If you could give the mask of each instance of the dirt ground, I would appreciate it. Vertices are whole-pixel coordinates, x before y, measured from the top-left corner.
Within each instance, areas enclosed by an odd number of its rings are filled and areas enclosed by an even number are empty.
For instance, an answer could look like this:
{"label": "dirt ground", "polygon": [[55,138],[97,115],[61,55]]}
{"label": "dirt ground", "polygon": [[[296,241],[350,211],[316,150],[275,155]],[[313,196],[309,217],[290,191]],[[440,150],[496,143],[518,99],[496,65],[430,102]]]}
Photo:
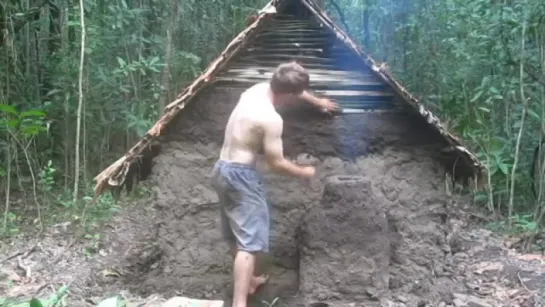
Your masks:
{"label": "dirt ground", "polygon": [[[446,189],[444,159],[439,153],[443,145],[436,135],[428,131],[425,124],[406,114],[369,114],[325,119],[305,109],[285,117],[285,149],[290,158],[312,162],[317,168],[317,176],[309,181],[269,174],[265,176],[272,221],[270,254],[259,264],[259,272],[268,273],[272,278],[251,300],[251,306],[262,306],[278,297],[278,306],[332,307],[351,306],[412,307],[481,306],[540,306],[539,296],[545,287],[545,258],[540,255],[520,255],[510,245],[511,241],[475,226],[468,198],[453,195]],[[204,299],[225,299],[228,303],[232,290],[231,274],[232,264],[227,245],[220,237],[217,197],[209,185],[209,174],[217,158],[225,124],[237,94],[208,91],[171,126],[146,184],[153,190],[152,198],[139,200],[101,228],[99,240],[73,241],[69,229],[61,225],[48,229],[44,238],[38,241],[21,238],[0,248],[1,273],[0,290],[10,297],[48,293],[62,284],[70,284],[69,306],[91,306],[102,298],[122,292],[136,303],[132,306],[158,306],[165,297],[182,296]],[[86,256],[84,248],[91,244],[97,252]],[[6,261],[1,260],[18,251],[24,254]]]}

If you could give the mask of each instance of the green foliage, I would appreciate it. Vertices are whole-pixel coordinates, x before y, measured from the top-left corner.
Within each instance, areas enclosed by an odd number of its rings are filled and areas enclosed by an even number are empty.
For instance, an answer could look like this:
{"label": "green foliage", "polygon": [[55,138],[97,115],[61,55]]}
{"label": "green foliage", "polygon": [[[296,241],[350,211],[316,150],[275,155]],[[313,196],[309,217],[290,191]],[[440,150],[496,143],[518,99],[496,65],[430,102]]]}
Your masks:
{"label": "green foliage", "polygon": [[[535,221],[540,222],[539,213],[543,207],[543,199],[534,199],[528,174],[532,161],[533,152],[542,137],[545,117],[545,36],[545,2],[538,0],[515,1],[451,0],[441,2],[426,0],[362,0],[358,1],[336,0],[343,8],[346,21],[357,38],[363,43],[367,34],[369,43],[366,47],[377,59],[385,59],[395,75],[414,93],[423,98],[424,103],[448,123],[448,128],[460,136],[488,167],[490,172],[489,192],[475,194],[475,200],[485,205],[495,215],[501,215],[510,199],[509,188],[511,181],[515,181],[514,209],[520,212],[532,212]],[[523,106],[522,94],[528,99],[528,116],[523,127],[521,121]],[[519,158],[514,156],[518,132],[522,128]],[[516,157],[518,162],[514,178],[511,174]],[[368,10],[369,20],[365,20],[365,10]],[[371,30],[365,34],[366,24]],[[521,62],[524,70],[521,76]],[[521,49],[523,39],[525,48]]]}
{"label": "green foliage", "polygon": [[265,306],[271,307],[276,306],[277,301],[278,303],[279,297],[276,297],[275,299],[270,302],[264,301],[262,301],[262,304],[267,305]]}
{"label": "green foliage", "polygon": [[56,169],[55,168],[52,164],[52,160],[49,160],[45,166],[42,169],[39,174],[40,182],[43,187],[46,191],[50,192],[54,189],[56,181],[55,178]]}
{"label": "green foliage", "polygon": [[19,221],[20,219],[15,212],[8,211],[5,217],[7,222],[5,226],[6,226],[5,229],[0,230],[0,238],[5,236],[14,235],[18,234],[20,232],[19,225]]}
{"label": "green foliage", "polygon": [[35,298],[34,298],[32,299],[31,299],[30,303],[30,307],[44,307],[44,306],[41,302],[41,301]]}
{"label": "green foliage", "polygon": [[526,235],[539,232],[539,228],[532,214],[528,214],[522,215],[516,214],[506,220],[495,222],[488,223],[487,228],[492,230],[506,233],[511,234],[522,234]]}
{"label": "green foliage", "polygon": [[[267,0],[235,0],[226,2],[186,0],[164,2],[149,0],[137,2],[120,1],[85,0],[86,41],[83,74],[84,99],[81,142],[78,150],[81,158],[79,186],[90,187],[94,176],[121,155],[149,130],[159,116],[161,106],[173,100],[178,91],[199,75],[212,58],[216,57],[230,39],[244,27],[245,18],[265,4]],[[0,19],[0,32],[3,38],[0,47],[0,162],[0,200],[10,189],[12,204],[4,212],[6,233],[16,232],[22,224],[42,218],[38,212],[53,220],[69,217],[79,219],[83,218],[88,191],[82,192],[79,201],[73,202],[71,190],[74,185],[75,172],[76,124],[78,104],[78,86],[81,28],[79,7],[62,1],[53,0],[46,3],[40,15],[36,16],[28,10],[26,2],[10,2],[3,6],[1,19],[17,19],[16,26],[4,28]],[[111,215],[117,208],[109,198],[86,211],[90,222]],[[167,46],[167,31],[172,34],[172,42]],[[171,49],[171,61],[167,61],[167,49]],[[62,14],[55,15],[55,5]]]}
{"label": "green foliage", "polygon": [[20,137],[24,139],[31,138],[37,136],[42,132],[48,131],[44,119],[46,114],[43,110],[32,109],[19,112],[14,106],[6,104],[0,104],[0,132],[5,134],[9,133],[13,135],[13,137]]}

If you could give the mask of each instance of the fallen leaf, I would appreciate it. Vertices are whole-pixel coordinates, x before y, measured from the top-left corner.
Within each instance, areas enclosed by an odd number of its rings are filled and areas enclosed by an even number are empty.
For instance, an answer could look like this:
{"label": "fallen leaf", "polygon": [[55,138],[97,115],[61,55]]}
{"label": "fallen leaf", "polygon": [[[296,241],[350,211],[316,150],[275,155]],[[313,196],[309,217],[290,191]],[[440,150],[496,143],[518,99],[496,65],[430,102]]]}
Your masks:
{"label": "fallen leaf", "polygon": [[498,271],[502,269],[503,269],[503,264],[499,262],[483,262],[475,265],[473,266],[477,267],[477,268],[473,270],[473,272],[480,275],[487,271]]}
{"label": "fallen leaf", "polygon": [[113,269],[106,269],[101,272],[101,274],[105,277],[114,277],[118,278],[122,275],[119,272]]}

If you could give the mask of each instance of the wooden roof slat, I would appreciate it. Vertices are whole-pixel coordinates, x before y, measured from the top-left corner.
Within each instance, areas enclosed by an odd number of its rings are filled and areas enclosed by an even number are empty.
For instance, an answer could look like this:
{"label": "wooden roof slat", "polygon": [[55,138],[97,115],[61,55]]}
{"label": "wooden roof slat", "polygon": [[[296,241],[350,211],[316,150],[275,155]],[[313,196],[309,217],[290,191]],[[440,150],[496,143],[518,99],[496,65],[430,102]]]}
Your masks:
{"label": "wooden roof slat", "polygon": [[284,27],[272,26],[258,33],[257,35],[266,34],[281,34],[283,35],[288,34],[288,35],[293,33],[308,34],[315,33],[324,35],[331,36],[332,34],[324,28],[310,28],[292,27],[294,28],[288,27]]}
{"label": "wooden roof slat", "polygon": [[266,40],[277,41],[292,41],[299,40],[304,41],[319,42],[323,42],[325,43],[333,39],[331,36],[326,33],[322,33],[314,31],[307,33],[294,31],[278,32],[271,32],[263,32],[256,35],[256,40],[257,40],[262,42]]}
{"label": "wooden roof slat", "polygon": [[249,59],[264,60],[277,59],[281,59],[281,61],[290,60],[297,60],[305,62],[306,61],[314,63],[322,63],[327,64],[334,63],[335,59],[305,55],[295,54],[291,55],[285,54],[271,54],[249,53],[245,57]]}
{"label": "wooden roof slat", "polygon": [[282,20],[297,20],[296,16],[291,14],[279,13],[278,13],[274,15],[274,19],[275,21]]}
{"label": "wooden roof slat", "polygon": [[390,99],[391,100],[369,100],[361,99],[358,101],[349,100],[343,99],[346,97],[340,97],[336,100],[341,107],[370,107],[382,105],[387,105],[391,106],[398,105],[402,105],[399,101]]}
{"label": "wooden roof slat", "polygon": [[[397,100],[395,96],[391,95],[383,95],[385,96],[377,95],[368,95],[354,96],[338,95],[335,94],[327,96],[333,99],[340,102],[354,104],[362,104],[369,103],[373,104],[378,103],[393,103]],[[310,89],[314,91],[319,91],[316,89],[312,88]],[[323,96],[319,93],[317,93],[318,96]]]}
{"label": "wooden roof slat", "polygon": [[290,35],[294,33],[296,33],[302,35],[310,35],[314,36],[319,35],[329,37],[333,37],[330,32],[326,31],[328,30],[317,28],[319,29],[309,28],[304,29],[300,28],[272,28],[265,30],[264,30],[258,34],[260,35],[265,34],[272,34],[280,36]]}
{"label": "wooden roof slat", "polygon": [[[363,73],[359,74],[355,73],[345,73],[341,71],[334,73],[323,73],[318,69],[308,69],[311,83],[316,81],[331,82],[361,81],[369,82],[369,84],[383,84],[380,79],[373,75],[369,73],[367,74]],[[270,79],[275,71],[269,70],[255,70],[235,69],[232,70],[228,70],[217,75],[219,76],[232,77],[254,78],[265,79]]]}
{"label": "wooden roof slat", "polygon": [[[327,96],[336,101],[341,105],[350,105],[352,106],[365,105],[392,104],[398,103],[394,96],[337,96],[333,95],[331,96]],[[320,94],[317,95],[321,96]]]}
{"label": "wooden roof slat", "polygon": [[263,32],[256,35],[256,39],[260,41],[269,40],[274,41],[283,40],[281,41],[288,40],[298,40],[296,39],[302,40],[327,42],[327,41],[332,39],[330,35],[314,31],[307,33],[300,32],[294,31],[286,31],[285,33],[279,32]]}
{"label": "wooden roof slat", "polygon": [[278,23],[282,24],[283,23],[287,23],[291,24],[292,23],[311,24],[315,23],[317,22],[311,19],[303,19],[293,18],[289,19],[283,18],[277,18],[281,16],[277,15],[271,19],[274,23]]}
{"label": "wooden roof slat", "polygon": [[325,48],[312,45],[299,46],[296,44],[292,44],[288,45],[284,45],[280,46],[276,45],[269,46],[259,45],[250,45],[244,50],[247,52],[295,52],[308,51],[319,52],[323,53],[325,50]]}
{"label": "wooden roof slat", "polygon": [[374,110],[381,109],[403,109],[402,105],[397,104],[387,103],[378,103],[376,104],[363,104],[357,105],[339,104],[341,109],[368,109],[366,110],[372,109],[376,109]]}
{"label": "wooden roof slat", "polygon": [[[359,78],[372,75],[371,70],[365,71],[354,71],[340,70],[337,68],[324,70],[326,69],[312,68],[306,68],[307,72],[311,75],[337,75],[351,77]],[[226,72],[234,72],[238,73],[243,72],[255,72],[261,75],[261,71],[273,73],[277,66],[256,66],[234,65],[230,65]]]}
{"label": "wooden roof slat", "polygon": [[340,111],[341,114],[364,114],[373,113],[373,114],[380,113],[378,114],[387,113],[397,113],[402,112],[405,110],[399,108],[379,109],[361,109],[345,108]]}
{"label": "wooden roof slat", "polygon": [[274,43],[280,42],[287,43],[285,42],[298,43],[327,43],[329,39],[330,40],[334,39],[333,38],[325,37],[322,38],[310,37],[302,35],[299,37],[290,37],[278,36],[274,36],[263,38],[263,36],[258,37],[254,42],[254,44],[260,44],[265,42]]}
{"label": "wooden roof slat", "polygon": [[305,31],[310,30],[314,31],[327,32],[326,28],[322,26],[309,24],[310,25],[290,24],[273,24],[265,30],[263,30],[263,32],[270,31],[270,30],[274,31],[276,30],[283,31],[288,30],[299,31],[303,30]]}
{"label": "wooden roof slat", "polygon": [[[381,82],[372,76],[366,76],[334,75],[330,75],[310,74],[310,79],[311,83],[318,82],[338,82],[338,83],[350,81],[354,81],[363,82],[367,81],[370,84],[382,84]],[[218,77],[237,78],[250,78],[268,80],[270,79],[273,73],[269,72],[270,73],[262,74],[236,73],[218,75]],[[357,77],[360,80],[352,80]]]}
{"label": "wooden roof slat", "polygon": [[323,55],[327,54],[328,58],[335,59],[341,57],[343,58],[348,57],[355,58],[358,56],[349,50],[333,50],[329,49],[326,54],[326,49],[320,46],[314,44],[314,45],[304,47],[295,45],[289,46],[279,46],[275,45],[265,46],[250,46],[244,51],[249,52],[253,52],[261,54],[280,53],[299,53],[303,52],[316,53]]}
{"label": "wooden roof slat", "polygon": [[[248,65],[271,66],[277,66],[285,62],[287,60],[261,60],[245,58],[241,58],[236,61],[237,64]],[[310,69],[331,69],[338,68],[331,64],[314,63],[304,62],[302,63],[301,63],[305,68]]]}
{"label": "wooden roof slat", "polygon": [[[345,73],[341,72],[333,73],[322,72],[318,69],[308,69],[309,74],[311,82],[318,81],[323,81],[342,82],[347,79],[351,80],[355,79],[362,80],[372,81],[382,83],[377,77],[370,73]],[[242,77],[271,78],[275,70],[254,70],[236,69],[228,70],[218,75]]]}
{"label": "wooden roof slat", "polygon": [[343,105],[339,108],[342,110],[350,109],[355,110],[406,110],[401,105],[387,104],[378,104],[376,105],[357,105],[355,106]]}
{"label": "wooden roof slat", "polygon": [[392,97],[395,95],[391,92],[377,91],[360,91],[340,90],[325,90],[321,91],[316,91],[317,94],[320,94],[328,96],[377,96]]}
{"label": "wooden roof slat", "polygon": [[[338,83],[332,84],[324,83],[320,83],[314,82],[310,87],[311,91],[330,90],[352,90],[371,91],[375,90],[380,91],[385,88],[381,85],[368,85],[348,84]],[[239,80],[235,81],[225,80],[214,80],[216,86],[223,88],[230,88],[245,89],[249,86],[263,82],[263,80],[249,79],[244,80]],[[390,98],[390,97],[372,96],[368,96],[367,100],[386,100],[383,98]],[[347,100],[345,101],[351,100],[351,97],[364,97],[362,96],[338,96],[334,99],[340,100],[339,99]],[[393,99],[396,97],[391,97]]]}
{"label": "wooden roof slat", "polygon": [[[322,85],[327,85],[328,87],[332,87],[336,84],[345,85],[347,86],[352,85],[359,86],[357,85],[364,86],[368,85],[371,86],[379,86],[382,84],[375,81],[344,80],[326,81],[320,80],[311,80],[311,86]],[[268,78],[261,78],[255,77],[249,78],[222,76],[214,77],[214,81],[229,82],[238,83],[236,82],[249,83],[256,83],[263,82],[270,79]]]}
{"label": "wooden roof slat", "polygon": [[272,43],[283,41],[302,42],[307,42],[325,44],[329,44],[328,42],[332,40],[331,36],[327,35],[328,34],[314,32],[310,33],[304,33],[292,31],[291,32],[281,33],[264,32],[256,35],[256,42],[262,43],[266,41],[270,41]]}
{"label": "wooden roof slat", "polygon": [[278,48],[272,47],[274,48],[254,47],[250,47],[246,49],[246,52],[258,52],[263,54],[272,53],[278,53],[282,52],[291,53],[289,52],[298,53],[303,52],[312,53],[316,53],[323,54],[324,52],[323,48]]}
{"label": "wooden roof slat", "polygon": [[255,47],[259,46],[260,47],[265,48],[269,46],[276,47],[315,47],[320,48],[324,47],[320,45],[315,42],[292,42],[280,41],[276,42],[270,41],[265,40],[265,41],[249,43],[247,46],[256,48]]}
{"label": "wooden roof slat", "polygon": [[283,48],[290,48],[301,49],[305,48],[318,49],[324,49],[324,45],[319,43],[303,43],[293,42],[289,43],[285,42],[284,43],[278,42],[280,43],[274,43],[265,41],[258,44],[249,44],[248,43],[247,48],[257,48],[257,47],[266,49]]}

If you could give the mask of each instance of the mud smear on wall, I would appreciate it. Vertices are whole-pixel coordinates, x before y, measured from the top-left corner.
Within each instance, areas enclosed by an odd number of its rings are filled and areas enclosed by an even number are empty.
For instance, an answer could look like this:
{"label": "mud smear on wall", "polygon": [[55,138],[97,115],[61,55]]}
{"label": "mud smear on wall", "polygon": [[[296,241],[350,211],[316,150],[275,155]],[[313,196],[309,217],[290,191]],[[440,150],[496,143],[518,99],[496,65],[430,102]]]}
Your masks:
{"label": "mud smear on wall", "polygon": [[[409,114],[367,114],[327,117],[305,107],[285,113],[284,145],[286,153],[292,157],[302,154],[312,155],[317,161],[317,176],[310,181],[269,174],[265,175],[272,218],[271,253],[258,267],[272,276],[269,284],[260,291],[257,300],[271,300],[278,296],[284,299],[292,297],[289,306],[304,305],[321,302],[334,306],[352,303],[379,306],[381,297],[402,293],[409,307],[424,302],[450,301],[449,294],[462,286],[449,277],[451,248],[448,241],[449,198],[444,191],[444,167],[438,152],[444,145],[436,134],[430,131],[421,119]],[[141,217],[140,226],[126,232],[138,230],[132,241],[118,244],[118,249],[124,253],[123,261],[128,262],[126,282],[132,290],[145,294],[185,295],[197,298],[229,298],[232,290],[232,260],[226,243],[221,239],[217,198],[209,184],[209,174],[218,156],[226,121],[241,92],[216,89],[201,94],[170,127],[163,143],[161,154],[155,158],[151,177],[156,197],[146,217]],[[348,189],[338,182],[331,184],[331,176],[356,176],[362,184],[358,189]],[[126,235],[118,232],[120,238]]]}

